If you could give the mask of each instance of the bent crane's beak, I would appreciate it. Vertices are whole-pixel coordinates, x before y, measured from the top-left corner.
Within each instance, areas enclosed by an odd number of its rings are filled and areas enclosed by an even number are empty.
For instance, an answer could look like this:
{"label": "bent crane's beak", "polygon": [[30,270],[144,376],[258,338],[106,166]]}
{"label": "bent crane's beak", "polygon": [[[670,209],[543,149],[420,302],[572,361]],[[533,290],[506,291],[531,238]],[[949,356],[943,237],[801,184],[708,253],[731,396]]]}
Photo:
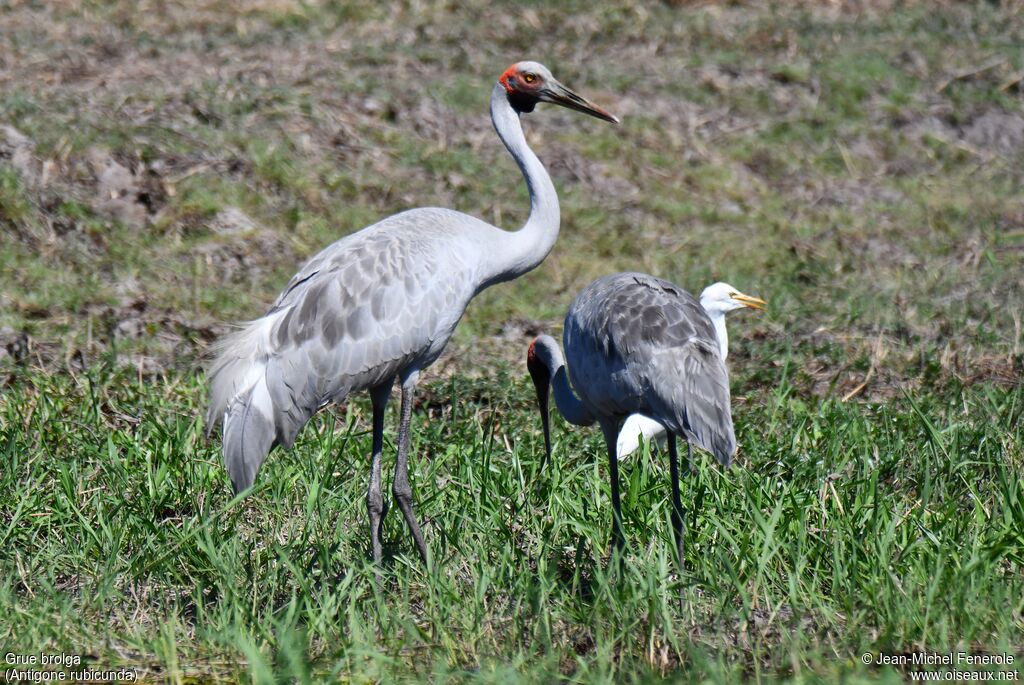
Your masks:
{"label": "bent crane's beak", "polygon": [[740,293],[736,293],[731,296],[732,299],[750,308],[761,311],[765,310],[768,303],[762,299]]}
{"label": "bent crane's beak", "polygon": [[551,79],[546,87],[537,94],[540,101],[560,105],[564,107],[588,114],[597,118],[616,124],[620,123],[618,118],[605,110],[592,103],[555,80]]}
{"label": "bent crane's beak", "polygon": [[536,391],[538,407],[540,413],[545,446],[545,453],[541,463],[540,472],[544,469],[551,456],[550,420],[549,413],[550,379],[550,374],[545,366],[531,357],[528,361],[528,368]]}

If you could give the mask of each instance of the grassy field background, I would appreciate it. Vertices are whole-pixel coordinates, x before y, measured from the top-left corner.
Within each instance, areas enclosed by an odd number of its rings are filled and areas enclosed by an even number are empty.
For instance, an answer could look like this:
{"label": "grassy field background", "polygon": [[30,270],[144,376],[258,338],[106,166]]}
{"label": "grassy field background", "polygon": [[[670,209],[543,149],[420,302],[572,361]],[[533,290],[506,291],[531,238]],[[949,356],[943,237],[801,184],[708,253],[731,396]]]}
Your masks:
{"label": "grassy field background", "polygon": [[[1024,654],[1024,331],[1024,16],[1016,3],[828,3],[784,4],[406,2],[389,7],[339,2],[0,2],[0,650],[20,654],[74,652],[94,667],[130,667],[149,682],[380,680],[414,678],[461,682],[553,681],[902,681],[907,670],[862,663],[862,653],[1013,653],[1017,674]],[[258,317],[303,260],[338,237],[409,206],[449,205],[512,229],[527,216],[526,190],[486,116],[490,86],[509,62],[541,60],[564,82],[622,117],[618,128],[545,105],[524,120],[528,137],[556,181],[563,206],[562,235],[536,272],[483,293],[471,306],[445,356],[428,372],[414,416],[413,488],[435,565],[422,567],[400,515],[388,515],[385,567],[368,564],[364,516],[370,440],[366,398],[320,413],[290,453],[274,452],[249,498],[232,500],[217,441],[203,438],[204,358],[228,322]],[[624,521],[629,547],[622,572],[610,560],[607,467],[600,435],[555,423],[555,463],[539,473],[542,444],[522,357],[531,335],[554,332],[574,294],[597,275],[625,269],[652,272],[695,291],[719,278],[772,302],[767,315],[733,315],[730,362],[740,453],[729,471],[702,456],[683,489],[689,528],[686,577],[671,564],[667,463],[656,450],[623,464]]]}

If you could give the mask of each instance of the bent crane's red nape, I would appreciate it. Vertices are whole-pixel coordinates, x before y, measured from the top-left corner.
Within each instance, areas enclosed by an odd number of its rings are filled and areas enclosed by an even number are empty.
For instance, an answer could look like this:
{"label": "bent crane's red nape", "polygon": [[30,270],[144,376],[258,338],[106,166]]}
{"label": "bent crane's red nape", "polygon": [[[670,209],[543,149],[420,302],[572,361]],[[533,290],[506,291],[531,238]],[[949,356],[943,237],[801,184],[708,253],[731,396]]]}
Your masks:
{"label": "bent crane's red nape", "polygon": [[507,93],[511,94],[515,92],[515,90],[508,81],[518,73],[517,65],[513,64],[505,70],[505,71],[498,80],[505,89]]}
{"label": "bent crane's red nape", "polygon": [[551,363],[547,354],[543,360],[537,350],[537,343],[540,338],[535,338],[530,344],[527,353],[527,368],[533,378],[535,383],[542,382],[546,383],[550,381],[553,371],[549,364]]}

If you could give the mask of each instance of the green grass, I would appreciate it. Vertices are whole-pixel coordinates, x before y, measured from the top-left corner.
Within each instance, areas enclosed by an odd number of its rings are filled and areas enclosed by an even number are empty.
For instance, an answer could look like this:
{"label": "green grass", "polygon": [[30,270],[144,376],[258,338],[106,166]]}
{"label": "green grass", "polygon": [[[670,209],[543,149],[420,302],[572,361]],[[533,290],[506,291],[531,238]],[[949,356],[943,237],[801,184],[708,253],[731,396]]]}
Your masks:
{"label": "green grass", "polygon": [[[256,3],[81,3],[72,7],[17,3],[0,11],[0,119],[32,140],[30,160],[10,164],[0,142],[0,653],[81,653],[95,666],[129,665],[152,682],[464,681],[902,682],[906,671],[860,663],[861,653],[954,652],[1024,654],[1024,497],[1022,493],[1024,142],[983,130],[986,116],[1022,117],[1024,90],[1008,82],[1023,67],[1024,16],[1010,4],[908,3],[897,8],[711,4],[418,2],[388,6],[267,0]],[[203,438],[204,381],[200,369],[224,322],[258,317],[304,259],[340,237],[409,206],[450,206],[512,229],[526,219],[527,192],[486,118],[490,85],[511,60],[540,59],[565,83],[623,117],[617,128],[544,104],[524,120],[527,136],[551,171],[562,205],[562,231],[554,251],[536,271],[475,298],[442,360],[427,372],[414,418],[413,486],[435,565],[420,565],[400,515],[389,514],[385,565],[367,563],[368,404],[362,396],[316,417],[291,453],[274,452],[249,497],[232,500],[217,441]],[[666,460],[656,451],[623,464],[624,517],[630,547],[621,570],[611,556],[606,456],[596,432],[569,430],[556,420],[555,462],[540,474],[541,439],[521,358],[532,330],[558,331],[568,303],[590,279],[621,269],[651,272],[694,290],[720,279],[772,302],[768,314],[732,318],[730,364],[741,456],[725,472],[703,455],[683,488],[689,528],[685,576],[671,563]],[[106,210],[97,175],[108,160],[134,173],[146,219],[126,220]],[[256,226],[238,235],[217,231],[217,216],[238,207]]]}
{"label": "green grass", "polygon": [[874,405],[799,398],[781,370],[771,387],[748,395],[736,414],[742,455],[736,467],[724,471],[703,454],[685,484],[687,571],[681,580],[671,557],[667,466],[658,452],[625,462],[622,473],[624,522],[629,548],[621,571],[609,555],[610,508],[603,443],[595,431],[569,431],[556,422],[555,461],[539,473],[541,447],[528,384],[519,370],[503,370],[493,379],[431,384],[414,421],[413,483],[434,559],[430,570],[420,564],[402,519],[393,511],[386,522],[386,564],[377,570],[367,560],[365,504],[369,442],[365,401],[318,416],[291,453],[274,452],[249,497],[232,500],[216,444],[201,437],[201,379],[185,376],[156,385],[99,367],[74,378],[25,373],[8,387],[0,404],[4,429],[0,540],[5,550],[0,600],[9,609],[0,636],[7,651],[74,651],[98,665],[129,665],[156,679],[285,679],[430,677],[465,682],[546,681],[564,674],[580,681],[643,681],[660,674],[682,679],[873,679],[890,672],[859,664],[862,652],[1019,652],[1024,603],[1024,497],[1021,389],[941,387]]}

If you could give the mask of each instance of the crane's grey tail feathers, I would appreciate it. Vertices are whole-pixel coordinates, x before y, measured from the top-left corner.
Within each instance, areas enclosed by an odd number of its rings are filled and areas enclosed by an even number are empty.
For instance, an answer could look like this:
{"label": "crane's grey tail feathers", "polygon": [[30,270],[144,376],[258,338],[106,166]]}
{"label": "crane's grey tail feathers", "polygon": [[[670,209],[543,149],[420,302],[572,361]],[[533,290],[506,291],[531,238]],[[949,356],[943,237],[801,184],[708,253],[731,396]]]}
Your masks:
{"label": "crane's grey tail feathers", "polygon": [[274,369],[272,334],[281,312],[275,312],[262,318],[248,323],[222,340],[216,348],[217,356],[208,373],[210,384],[210,402],[206,417],[206,427],[208,436],[219,422],[223,422],[223,458],[236,493],[251,486],[262,463],[274,445],[283,442],[288,446],[304,420],[296,421],[294,402],[289,403],[284,396],[275,397],[271,391],[270,378]]}
{"label": "crane's grey tail feathers", "polygon": [[656,355],[652,361],[652,398],[658,419],[677,435],[684,435],[696,445],[712,453],[723,466],[730,465],[736,450],[736,441],[731,412],[728,373],[716,347],[705,341],[696,340]]}
{"label": "crane's grey tail feathers", "polygon": [[252,486],[260,466],[274,444],[276,432],[273,419],[273,408],[265,382],[261,380],[253,387],[245,391],[232,401],[224,416],[223,443],[223,458],[236,494]]}
{"label": "crane's grey tail feathers", "polygon": [[223,458],[236,492],[243,490],[252,485],[259,468],[271,449],[278,444],[290,449],[297,434],[319,405],[303,395],[299,399],[308,401],[297,403],[287,379],[282,373],[282,366],[287,363],[271,358],[265,362],[254,363],[246,370],[247,378],[255,378],[255,382],[230,399],[223,415]]}
{"label": "crane's grey tail feathers", "polygon": [[276,326],[289,309],[285,308],[249,323],[224,338],[217,346],[217,356],[209,371],[210,402],[206,417],[207,434],[223,420],[223,450],[224,460],[236,492],[246,489],[254,482],[257,471],[271,449],[276,445],[291,446],[298,432],[327,398],[344,397],[345,387],[327,387],[310,374],[311,363],[300,347],[281,349],[274,344]]}
{"label": "crane's grey tail feathers", "polygon": [[725,406],[711,406],[698,400],[690,403],[676,419],[687,436],[693,443],[712,454],[725,468],[730,466],[737,447],[733,423],[728,404],[727,394]]}
{"label": "crane's grey tail feathers", "polygon": [[730,466],[737,447],[736,441],[730,419],[727,431],[710,433],[703,431],[698,432],[691,429],[691,433],[694,437],[697,445],[714,455],[721,465],[725,467]]}
{"label": "crane's grey tail feathers", "polygon": [[271,335],[278,320],[288,310],[281,310],[242,325],[239,329],[222,338],[213,349],[216,356],[207,374],[210,382],[210,401],[206,416],[206,429],[208,436],[224,416],[233,399],[254,386],[259,378],[263,376],[266,363],[273,349]]}

